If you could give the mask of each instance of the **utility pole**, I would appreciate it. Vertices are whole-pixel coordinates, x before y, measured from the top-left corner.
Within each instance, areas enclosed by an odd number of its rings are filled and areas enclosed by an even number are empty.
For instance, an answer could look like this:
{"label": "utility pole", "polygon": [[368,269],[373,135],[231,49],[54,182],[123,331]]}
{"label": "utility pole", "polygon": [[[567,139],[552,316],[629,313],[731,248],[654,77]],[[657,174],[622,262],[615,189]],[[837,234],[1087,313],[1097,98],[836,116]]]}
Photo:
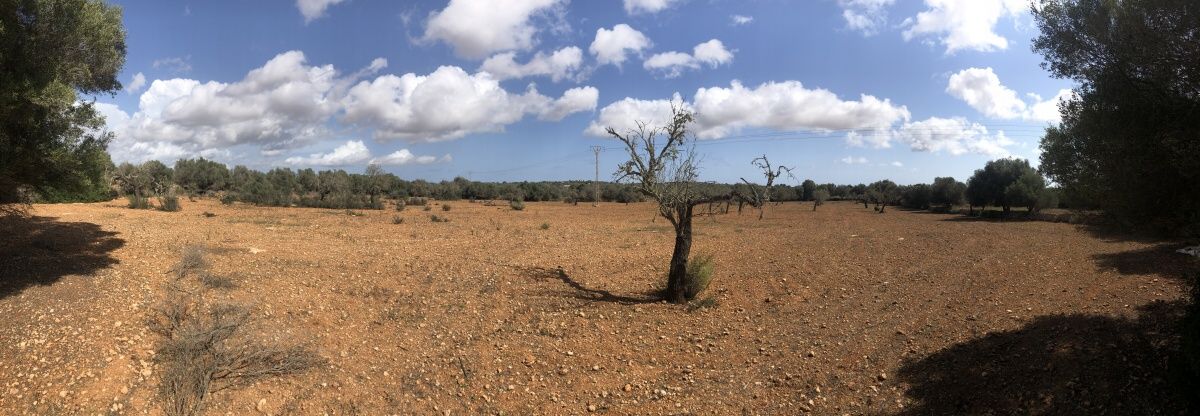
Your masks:
{"label": "utility pole", "polygon": [[595,179],[593,185],[593,207],[597,206],[598,202],[600,198],[599,183],[599,154],[604,149],[600,146],[591,146],[592,149],[595,155]]}

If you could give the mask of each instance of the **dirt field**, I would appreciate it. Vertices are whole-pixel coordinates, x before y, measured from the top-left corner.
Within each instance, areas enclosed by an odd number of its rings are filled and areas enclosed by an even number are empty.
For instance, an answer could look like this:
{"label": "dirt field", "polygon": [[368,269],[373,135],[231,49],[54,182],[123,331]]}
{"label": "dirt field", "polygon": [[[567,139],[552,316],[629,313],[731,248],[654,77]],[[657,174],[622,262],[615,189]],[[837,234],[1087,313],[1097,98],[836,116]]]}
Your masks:
{"label": "dirt field", "polygon": [[[459,201],[448,211],[344,211],[223,206],[213,201],[184,202],[183,212],[134,211],[114,203],[34,206],[32,222],[8,224],[0,254],[0,414],[158,414],[153,352],[157,338],[146,329],[148,310],[160,300],[171,268],[187,244],[205,244],[214,271],[235,281],[230,297],[251,304],[272,337],[308,343],[329,362],[325,367],[212,395],[208,414],[803,414],[1183,414],[1183,395],[1170,384],[1175,325],[1185,296],[1181,276],[1198,269],[1190,258],[1170,252],[1176,245],[1096,234],[1066,223],[980,221],[957,216],[891,210],[882,216],[851,203],[770,206],[761,222],[751,212],[698,219],[694,251],[716,256],[715,306],[696,310],[654,301],[648,296],[664,279],[673,236],[666,221],[651,222],[651,205],[529,203],[524,211]],[[450,223],[431,223],[430,214],[449,217]]]}

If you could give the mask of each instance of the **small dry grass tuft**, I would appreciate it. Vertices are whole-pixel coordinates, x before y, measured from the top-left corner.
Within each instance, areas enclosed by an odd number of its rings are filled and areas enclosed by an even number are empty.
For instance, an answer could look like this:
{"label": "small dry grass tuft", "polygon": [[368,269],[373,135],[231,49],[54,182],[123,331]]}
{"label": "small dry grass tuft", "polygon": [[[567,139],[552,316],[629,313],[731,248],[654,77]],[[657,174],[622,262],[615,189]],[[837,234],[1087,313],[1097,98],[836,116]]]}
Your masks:
{"label": "small dry grass tuft", "polygon": [[685,293],[686,299],[693,299],[700,293],[706,289],[710,283],[714,272],[713,259],[711,255],[696,255],[688,263],[686,271]]}
{"label": "small dry grass tuft", "polygon": [[183,249],[180,260],[170,271],[175,274],[176,279],[181,279],[191,274],[199,273],[207,269],[208,263],[205,258],[206,252],[205,248],[200,245],[189,245]]}

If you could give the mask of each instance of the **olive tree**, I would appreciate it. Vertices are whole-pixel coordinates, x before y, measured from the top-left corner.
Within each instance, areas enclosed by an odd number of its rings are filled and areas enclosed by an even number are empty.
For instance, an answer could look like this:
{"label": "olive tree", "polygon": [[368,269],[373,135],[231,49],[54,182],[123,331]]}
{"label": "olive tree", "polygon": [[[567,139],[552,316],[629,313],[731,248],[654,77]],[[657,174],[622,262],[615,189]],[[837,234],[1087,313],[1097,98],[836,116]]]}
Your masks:
{"label": "olive tree", "polygon": [[664,126],[651,126],[638,120],[637,127],[622,133],[609,126],[607,133],[622,143],[630,159],[619,165],[614,175],[617,182],[629,182],[642,194],[656,202],[658,215],[670,222],[675,232],[675,243],[670,262],[665,298],[674,303],[686,303],[687,269],[693,236],[692,228],[695,206],[722,201],[735,201],[760,208],[768,199],[767,192],[776,177],[789,169],[785,167],[772,168],[765,155],[751,162],[766,171],[766,187],[759,187],[743,179],[746,186],[735,187],[724,193],[714,193],[698,182],[699,162],[693,148],[688,146],[694,139],[687,131],[695,116],[687,110],[673,106],[670,120]]}

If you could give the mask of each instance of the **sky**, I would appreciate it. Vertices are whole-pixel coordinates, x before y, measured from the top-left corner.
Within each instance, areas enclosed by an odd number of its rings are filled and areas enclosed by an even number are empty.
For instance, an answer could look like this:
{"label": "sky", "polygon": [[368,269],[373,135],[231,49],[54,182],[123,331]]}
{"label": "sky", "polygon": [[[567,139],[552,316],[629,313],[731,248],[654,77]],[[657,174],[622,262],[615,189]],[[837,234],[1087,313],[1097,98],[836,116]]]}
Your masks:
{"label": "sky", "polygon": [[92,97],[115,138],[108,148],[116,163],[203,157],[234,166],[362,170],[372,162],[406,179],[446,180],[458,176],[487,181],[592,179],[599,147],[600,178],[607,181],[626,156],[605,127],[626,131],[638,121],[660,125],[673,105],[696,112],[695,134],[703,181],[733,182],[761,175],[749,162],[760,154],[794,169],[795,180],[860,184],[888,178],[902,184],[929,182],[940,175],[965,179],[988,160],[1004,157],[1026,158],[1037,165],[1039,137],[1058,120],[1057,102],[1070,96],[1071,82],[1050,77],[1030,45],[1037,32],[1026,0],[465,0],[400,2],[360,0],[188,1],[113,1],[123,8],[128,54],[121,78],[125,91]]}

